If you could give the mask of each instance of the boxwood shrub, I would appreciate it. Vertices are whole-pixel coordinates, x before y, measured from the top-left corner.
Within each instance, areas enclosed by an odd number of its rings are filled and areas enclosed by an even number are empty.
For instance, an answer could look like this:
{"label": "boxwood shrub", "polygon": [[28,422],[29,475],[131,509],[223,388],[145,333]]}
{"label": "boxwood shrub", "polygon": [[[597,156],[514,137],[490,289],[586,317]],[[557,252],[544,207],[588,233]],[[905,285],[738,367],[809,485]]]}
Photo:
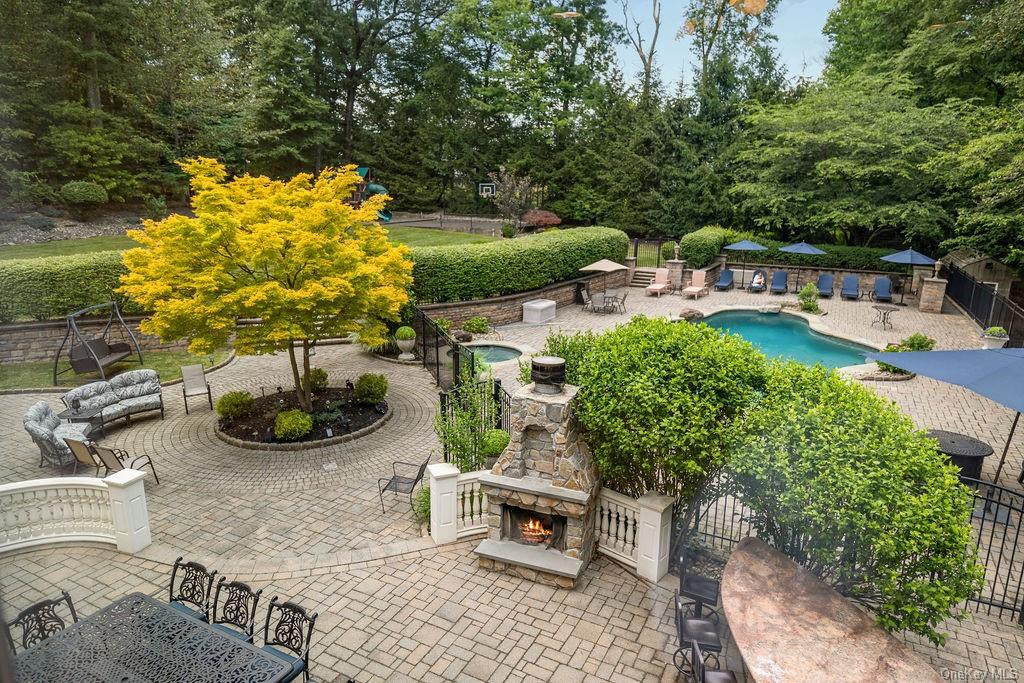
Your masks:
{"label": "boxwood shrub", "polygon": [[[767,251],[751,252],[747,254],[747,262],[798,266],[836,270],[864,270],[906,273],[906,266],[880,261],[881,257],[894,252],[893,248],[862,247],[835,245],[814,245],[828,253],[820,256],[794,254],[778,251],[786,243],[715,225],[710,225],[682,236],[679,240],[680,248],[680,259],[686,260],[689,267],[702,268],[710,264],[726,245],[744,239],[749,239],[767,247]],[[662,246],[662,258],[672,258],[674,246],[669,242]],[[742,253],[730,254],[730,260],[742,260]]]}
{"label": "boxwood shrub", "polygon": [[608,259],[621,262],[625,257],[629,242],[625,233],[611,228],[587,227],[548,232],[514,239],[469,246],[424,247],[412,250],[414,284],[412,293],[418,302],[429,303],[481,299],[535,289],[556,282],[580,276],[579,268],[600,259]]}
{"label": "boxwood shrub", "polygon": [[[579,277],[579,267],[603,258],[622,262],[629,241],[624,232],[608,228],[593,227],[563,230],[510,240],[465,246],[414,248],[410,250],[414,264],[413,298],[422,303],[456,301],[490,297],[530,290],[558,281]],[[0,261],[0,288],[5,294],[16,318],[50,319],[63,317],[68,312],[113,299],[119,302],[124,312],[141,313],[141,308],[113,293],[125,271],[119,250],[67,256]]]}

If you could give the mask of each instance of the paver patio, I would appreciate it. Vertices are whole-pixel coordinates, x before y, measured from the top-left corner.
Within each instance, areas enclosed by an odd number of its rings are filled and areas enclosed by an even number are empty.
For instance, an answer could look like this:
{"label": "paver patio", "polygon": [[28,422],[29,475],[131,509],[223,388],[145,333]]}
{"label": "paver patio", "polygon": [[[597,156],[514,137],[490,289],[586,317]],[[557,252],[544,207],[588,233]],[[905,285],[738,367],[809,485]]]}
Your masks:
{"label": "paver patio", "polygon": [[[654,587],[603,556],[593,562],[575,591],[556,590],[478,568],[471,541],[438,548],[421,534],[406,500],[385,497],[388,512],[380,513],[375,479],[389,474],[392,460],[417,461],[438,449],[431,423],[438,392],[424,369],[383,362],[349,345],[319,347],[315,361],[339,383],[370,370],[388,375],[394,418],[378,431],[353,442],[298,453],[253,451],[232,447],[213,435],[213,414],[204,406],[185,416],[178,387],[166,387],[167,419],[143,419],[113,430],[104,441],[134,452],[151,454],[164,484],[147,486],[154,545],[135,558],[104,547],[65,546],[10,555],[0,559],[0,600],[9,609],[67,588],[85,615],[136,589],[163,599],[170,563],[179,553],[266,589],[265,593],[291,596],[320,611],[312,656],[314,677],[324,680],[354,676],[360,681],[421,680],[569,681],[580,680],[676,680],[670,661],[675,639],[670,610],[671,577]],[[908,382],[873,382],[869,386],[896,401],[921,427],[941,427],[973,434],[1000,448],[1009,427],[1010,412],[969,392],[918,377]],[[843,302],[823,301],[825,326],[880,346],[919,330],[939,340],[939,348],[975,348],[977,328],[961,314],[928,315],[907,307],[897,312],[893,331],[869,327],[874,313],[867,302]],[[968,623],[951,626],[952,640],[943,650],[911,640],[936,668],[1024,669],[1024,628],[980,614]],[[57,474],[38,468],[38,453],[20,424],[25,409],[41,397],[58,406],[58,394],[0,396],[0,434],[9,448],[0,469],[2,483]],[[287,386],[291,376],[282,357],[240,358],[209,376],[216,395],[232,389]],[[696,302],[669,295],[656,300],[633,288],[627,301],[628,314],[667,315],[686,307],[709,311],[720,306],[777,303],[780,298],[739,292],[715,293]],[[600,329],[627,320],[628,316],[598,316],[568,306],[559,310],[554,329]],[[499,328],[501,338],[540,349],[550,327],[517,325]],[[1003,482],[1014,487],[1024,453],[1020,438],[1011,449]],[[515,385],[516,363],[494,367],[510,388]],[[723,664],[738,672],[742,666],[735,652],[727,651]],[[985,478],[992,479],[996,456],[985,463]]]}

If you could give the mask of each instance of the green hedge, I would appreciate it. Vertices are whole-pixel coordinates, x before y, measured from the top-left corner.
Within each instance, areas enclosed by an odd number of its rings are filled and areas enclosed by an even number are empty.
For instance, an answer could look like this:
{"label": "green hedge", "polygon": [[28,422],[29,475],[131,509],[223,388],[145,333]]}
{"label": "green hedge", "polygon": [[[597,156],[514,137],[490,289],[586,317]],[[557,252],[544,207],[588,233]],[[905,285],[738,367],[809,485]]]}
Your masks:
{"label": "green hedge", "polygon": [[[767,247],[767,251],[747,252],[748,263],[764,263],[800,266],[833,270],[867,270],[906,273],[906,266],[884,262],[880,258],[896,250],[889,248],[860,247],[836,245],[814,245],[828,253],[820,256],[794,254],[778,251],[786,243],[768,239],[748,233],[712,225],[684,235],[680,239],[680,259],[686,260],[689,267],[702,268],[710,264],[716,255],[720,254],[725,245],[748,238]],[[672,258],[673,245],[667,242],[662,249],[663,258]],[[730,255],[730,260],[742,260],[742,251]]]}
{"label": "green hedge", "polygon": [[[620,262],[624,259],[629,242],[625,233],[611,228],[591,227],[552,231],[522,238],[472,245],[414,248],[410,250],[414,266],[413,293],[416,301],[426,303],[478,299],[530,290],[555,282],[579,276],[579,267],[604,258]],[[114,299],[127,314],[143,312],[135,304],[114,293],[124,269],[119,250],[67,256],[0,261],[0,286],[16,318],[55,319],[75,310]]]}
{"label": "green hedge", "polygon": [[139,307],[113,292],[119,285],[119,277],[125,271],[119,250],[42,258],[0,261],[0,288],[17,318],[30,318],[41,320],[61,318],[68,313],[88,306],[112,300],[118,301],[124,313],[140,313]]}
{"label": "green hedge", "polygon": [[468,246],[425,247],[412,250],[413,266],[413,292],[417,302],[428,303],[481,299],[535,289],[555,282],[578,277],[580,267],[601,259],[623,262],[629,243],[626,234],[614,228],[587,227],[552,231],[526,237]]}

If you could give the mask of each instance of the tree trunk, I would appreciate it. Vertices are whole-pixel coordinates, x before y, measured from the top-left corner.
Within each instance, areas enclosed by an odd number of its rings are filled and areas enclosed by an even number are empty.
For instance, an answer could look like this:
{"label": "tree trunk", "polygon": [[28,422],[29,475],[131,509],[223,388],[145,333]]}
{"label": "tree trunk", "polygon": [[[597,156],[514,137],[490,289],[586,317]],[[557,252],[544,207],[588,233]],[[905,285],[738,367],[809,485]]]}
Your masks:
{"label": "tree trunk", "polygon": [[295,352],[294,340],[289,342],[288,351],[297,400],[301,409],[307,413],[312,411],[311,394],[309,384],[309,352],[308,341],[304,340],[302,350],[303,356],[302,371],[300,371]]}
{"label": "tree trunk", "polygon": [[[89,57],[86,76],[86,91],[89,108],[97,111],[102,109],[102,104],[99,84],[98,63],[95,57]],[[83,46],[87,52],[93,52],[95,48],[95,31],[92,29],[87,29],[83,36]]]}
{"label": "tree trunk", "polygon": [[354,110],[358,86],[357,76],[350,73],[350,77],[345,85],[345,97],[343,141],[343,146],[346,163],[354,163],[353,159],[354,147]]}

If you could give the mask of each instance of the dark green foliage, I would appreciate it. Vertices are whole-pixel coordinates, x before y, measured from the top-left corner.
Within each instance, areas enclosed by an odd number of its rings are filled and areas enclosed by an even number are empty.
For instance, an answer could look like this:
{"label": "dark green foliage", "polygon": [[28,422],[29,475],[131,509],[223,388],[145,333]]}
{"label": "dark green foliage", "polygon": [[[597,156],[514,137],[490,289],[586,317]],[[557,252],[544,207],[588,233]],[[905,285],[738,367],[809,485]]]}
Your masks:
{"label": "dark green foliage", "polygon": [[[439,441],[444,445],[447,456],[462,472],[476,471],[485,467],[488,456],[484,454],[483,439],[492,430],[484,430],[488,424],[494,424],[493,418],[489,419],[483,416],[496,416],[497,407],[494,397],[494,380],[489,376],[480,381],[464,368],[460,382],[447,392],[447,410],[438,409],[434,418],[434,429]],[[493,448],[498,437],[490,436]]]}
{"label": "dark green foliage", "polygon": [[[885,351],[892,352],[923,351],[928,351],[933,350],[936,344],[935,340],[921,333],[915,333],[900,341],[898,345],[890,345]],[[880,369],[888,372],[905,375],[910,373],[904,370],[880,361],[877,362]]]}
{"label": "dark green foliage", "polygon": [[738,233],[715,225],[711,225],[683,235],[679,239],[679,258],[685,261],[690,268],[703,268],[709,265],[718,254],[722,252],[722,247],[734,240],[731,238]]}
{"label": "dark green foliage", "polygon": [[322,368],[311,368],[309,374],[310,386],[313,391],[321,391],[327,388],[329,379],[327,371]]}
{"label": "dark green foliage", "polygon": [[215,405],[215,409],[219,417],[223,419],[229,420],[247,416],[253,413],[254,407],[254,399],[250,392],[246,391],[232,391],[226,393],[219,397]]}
{"label": "dark green foliage", "polygon": [[354,385],[354,397],[358,402],[371,405],[379,403],[383,401],[386,395],[388,388],[388,382],[386,377],[382,374],[366,373],[358,377]]}
{"label": "dark green foliage", "polygon": [[416,338],[416,332],[412,327],[406,326],[401,326],[395,330],[394,337],[396,340],[403,341],[408,341]]}
{"label": "dark green foliage", "polygon": [[957,470],[899,409],[867,388],[820,366],[806,367],[792,362],[771,365],[758,402],[733,429],[733,442],[727,468],[736,493],[751,511],[751,521],[759,537],[786,553],[840,593],[870,608],[880,626],[892,632],[913,631],[940,645],[946,637],[935,629],[948,617],[963,618],[961,604],[981,586],[983,575],[972,543],[972,494],[958,479]]}
{"label": "dark green foliage", "polygon": [[501,454],[507,446],[510,440],[510,435],[507,431],[500,429],[492,429],[483,433],[481,438],[479,451],[481,456],[485,458],[494,458]]}
{"label": "dark green foliage", "polygon": [[[578,374],[585,354],[593,347],[598,335],[590,331],[583,331],[574,333],[550,332],[543,348],[538,355],[559,357],[565,359],[566,381],[570,384],[579,384],[579,378]],[[520,382],[525,385],[531,382],[531,370],[529,361],[520,361]]]}
{"label": "dark green foliage", "polygon": [[429,524],[430,518],[430,488],[422,484],[413,497],[413,515],[420,524]]}
{"label": "dark green foliage", "polygon": [[125,272],[119,252],[95,252],[65,256],[30,259],[0,261],[0,291],[4,292],[16,317],[34,317],[41,320],[59,318],[70,312],[91,305],[113,300],[118,302],[124,313],[139,313],[138,307],[117,295],[114,290],[119,286],[119,277]]}
{"label": "dark green foliage", "polygon": [[300,410],[296,409],[279,412],[275,418],[274,425],[274,436],[280,441],[294,441],[300,439],[311,431],[313,427],[313,419],[311,415]]}
{"label": "dark green foliage", "polygon": [[472,334],[487,334],[490,330],[490,326],[486,318],[482,316],[475,316],[465,321],[462,326],[463,330]]}
{"label": "dark green foliage", "polygon": [[428,247],[414,250],[413,291],[416,300],[424,303],[480,299],[538,288],[551,283],[580,276],[579,268],[604,258],[620,262],[624,259],[628,243],[628,237],[619,230],[595,227],[562,230],[468,247]]}
{"label": "dark green foliage", "polygon": [[605,486],[635,498],[652,489],[686,501],[725,463],[726,450],[734,434],[735,422],[763,388],[766,359],[737,335],[723,335],[703,324],[676,323],[640,317],[594,338],[575,374],[580,388],[575,409]]}
{"label": "dark green foliage", "polygon": [[77,217],[86,217],[97,207],[104,204],[109,200],[108,195],[104,187],[96,183],[87,181],[71,181],[63,185],[60,190],[60,198]]}
{"label": "dark green foliage", "polygon": [[143,196],[143,201],[147,216],[152,220],[160,220],[166,217],[168,213],[166,197],[147,194]]}
{"label": "dark green foliage", "polygon": [[51,218],[43,215],[35,214],[26,215],[22,220],[23,223],[34,229],[46,232],[50,231],[56,227],[56,222]]}

